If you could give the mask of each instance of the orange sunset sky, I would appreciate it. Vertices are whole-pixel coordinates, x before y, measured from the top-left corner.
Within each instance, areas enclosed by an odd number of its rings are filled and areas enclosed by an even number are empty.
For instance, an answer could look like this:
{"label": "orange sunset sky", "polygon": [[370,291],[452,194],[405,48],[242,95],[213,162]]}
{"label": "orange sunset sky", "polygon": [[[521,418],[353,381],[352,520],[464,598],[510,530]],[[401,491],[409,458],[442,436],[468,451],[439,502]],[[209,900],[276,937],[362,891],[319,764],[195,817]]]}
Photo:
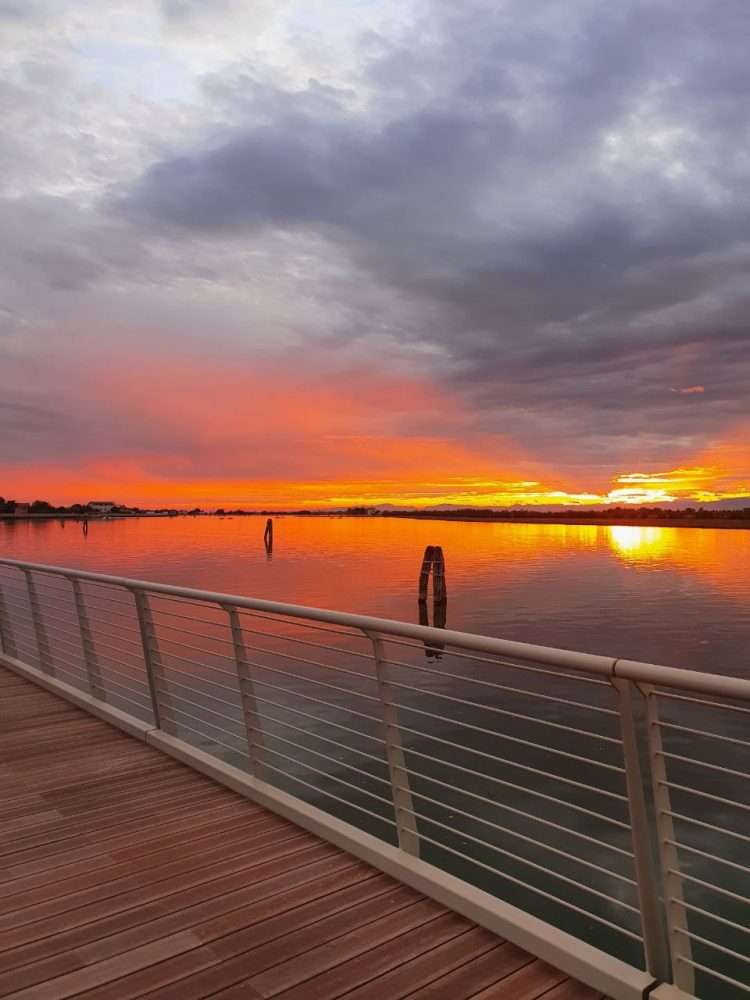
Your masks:
{"label": "orange sunset sky", "polygon": [[0,4],[4,133],[0,193],[0,495],[63,504],[102,498],[133,505],[312,509],[365,504],[515,506],[750,503],[750,386],[748,161],[744,154],[747,9],[730,3],[719,20],[702,3],[606,4],[550,4],[374,0],[329,3],[160,0]]}

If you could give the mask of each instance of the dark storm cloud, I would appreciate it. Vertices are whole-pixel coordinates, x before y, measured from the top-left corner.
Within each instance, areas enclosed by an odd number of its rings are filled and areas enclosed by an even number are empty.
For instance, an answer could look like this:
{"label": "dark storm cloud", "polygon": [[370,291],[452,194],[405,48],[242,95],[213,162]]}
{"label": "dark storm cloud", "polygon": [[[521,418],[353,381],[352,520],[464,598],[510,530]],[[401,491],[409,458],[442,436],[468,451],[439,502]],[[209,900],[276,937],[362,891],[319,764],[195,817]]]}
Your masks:
{"label": "dark storm cloud", "polygon": [[[655,0],[605,4],[591,0],[456,4],[431,0],[399,38],[367,33],[359,41],[360,76],[347,90],[313,80],[299,89],[283,89],[237,69],[205,79],[204,94],[215,121],[198,142],[193,121],[185,144],[164,155],[155,119],[146,145],[159,159],[134,182],[119,182],[104,207],[81,196],[9,192],[0,203],[0,225],[5,236],[2,270],[11,308],[36,308],[48,289],[53,311],[59,297],[159,274],[152,248],[169,274],[169,246],[186,261],[191,239],[215,240],[222,262],[248,237],[311,233],[352,269],[319,293],[353,322],[331,322],[331,336],[365,341],[386,325],[391,337],[435,347],[444,373],[474,401],[478,430],[500,429],[547,456],[584,446],[592,455],[623,454],[635,448],[657,456],[670,440],[697,441],[741,417],[750,387],[747,272],[750,262],[749,162],[750,6],[743,0]],[[78,161],[55,133],[38,132],[30,111],[3,149],[3,175],[20,187],[32,168],[74,186]],[[50,100],[48,82],[36,87],[27,69],[5,88],[8,113]],[[166,25],[204,24],[206,5],[195,0],[160,0]],[[0,0],[0,21],[18,22],[49,13],[50,2]],[[85,124],[75,119],[64,130],[89,145]],[[216,22],[241,6],[227,0],[212,10]],[[377,293],[390,304],[387,325],[377,311]],[[692,384],[705,387],[699,395],[672,391]],[[404,304],[400,322],[392,302]]]}
{"label": "dark storm cloud", "polygon": [[[345,101],[315,104],[310,92],[277,92],[240,76],[221,85],[247,102],[243,120],[206,136],[205,144],[156,163],[121,200],[119,209],[141,225],[230,236],[265,229],[315,229],[340,246],[377,282],[424,304],[425,325],[418,335],[448,351],[455,363],[453,374],[482,405],[485,419],[516,419],[521,437],[543,434],[548,451],[559,447],[553,425],[607,441],[710,432],[741,412],[750,384],[749,327],[739,280],[750,263],[750,215],[747,204],[750,70],[743,40],[750,37],[750,11],[744,1],[713,6],[695,0],[678,3],[457,5],[433,3],[403,45],[372,37],[362,43],[370,56],[364,75],[377,94],[366,111],[352,112]],[[670,392],[676,382],[706,385],[701,399]]]}

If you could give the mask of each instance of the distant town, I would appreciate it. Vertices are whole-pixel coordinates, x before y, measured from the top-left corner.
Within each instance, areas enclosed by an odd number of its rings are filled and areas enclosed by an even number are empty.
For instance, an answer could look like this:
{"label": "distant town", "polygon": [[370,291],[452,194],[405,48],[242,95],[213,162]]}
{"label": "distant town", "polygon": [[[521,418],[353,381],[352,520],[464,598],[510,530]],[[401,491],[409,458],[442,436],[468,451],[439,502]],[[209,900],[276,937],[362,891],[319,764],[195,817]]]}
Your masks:
{"label": "distant town", "polygon": [[64,506],[57,506],[43,500],[25,501],[7,500],[0,496],[0,519],[113,519],[140,517],[212,516],[223,517],[264,516],[269,517],[292,516],[385,517],[439,520],[538,523],[641,524],[666,523],[673,526],[750,528],[750,497],[747,506],[707,507],[664,507],[628,506],[562,509],[524,507],[504,508],[441,507],[424,509],[369,506],[353,506],[335,509],[301,509],[297,510],[220,508],[144,508],[120,504],[111,500],[96,500]]}
{"label": "distant town", "polygon": [[206,513],[198,509],[187,511],[167,508],[145,509],[118,504],[113,501],[91,501],[84,504],[78,503],[68,506],[57,506],[43,500],[36,500],[32,502],[7,500],[0,496],[0,518],[100,518],[154,516],[175,516],[189,513],[193,514]]}

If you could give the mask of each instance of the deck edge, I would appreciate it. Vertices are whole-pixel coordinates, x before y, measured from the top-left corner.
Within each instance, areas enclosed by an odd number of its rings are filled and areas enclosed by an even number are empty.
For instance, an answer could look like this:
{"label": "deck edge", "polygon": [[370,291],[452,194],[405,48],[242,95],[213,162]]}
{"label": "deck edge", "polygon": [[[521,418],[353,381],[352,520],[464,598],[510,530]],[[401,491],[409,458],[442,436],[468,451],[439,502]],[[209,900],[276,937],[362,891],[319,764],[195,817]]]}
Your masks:
{"label": "deck edge", "polygon": [[154,730],[153,723],[144,722],[129,714],[103,702],[65,682],[21,661],[0,652],[0,665],[27,680],[73,704],[145,743],[147,734]]}
{"label": "deck edge", "polygon": [[153,730],[147,734],[147,743],[313,833],[489,930],[614,1000],[642,1000],[657,983],[652,976],[483,891],[419,859],[414,858],[375,837],[308,804],[160,730]]}

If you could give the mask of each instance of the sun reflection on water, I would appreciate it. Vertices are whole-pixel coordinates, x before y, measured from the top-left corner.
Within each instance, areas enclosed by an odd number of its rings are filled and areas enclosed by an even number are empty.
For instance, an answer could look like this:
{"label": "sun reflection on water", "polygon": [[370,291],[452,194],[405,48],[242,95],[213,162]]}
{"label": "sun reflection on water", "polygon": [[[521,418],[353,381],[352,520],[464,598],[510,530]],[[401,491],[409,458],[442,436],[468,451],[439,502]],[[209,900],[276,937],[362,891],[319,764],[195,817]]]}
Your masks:
{"label": "sun reflection on water", "polygon": [[663,558],[672,548],[669,529],[653,526],[612,525],[607,527],[607,536],[609,544],[615,553],[629,561],[639,561],[645,559],[656,559]]}

